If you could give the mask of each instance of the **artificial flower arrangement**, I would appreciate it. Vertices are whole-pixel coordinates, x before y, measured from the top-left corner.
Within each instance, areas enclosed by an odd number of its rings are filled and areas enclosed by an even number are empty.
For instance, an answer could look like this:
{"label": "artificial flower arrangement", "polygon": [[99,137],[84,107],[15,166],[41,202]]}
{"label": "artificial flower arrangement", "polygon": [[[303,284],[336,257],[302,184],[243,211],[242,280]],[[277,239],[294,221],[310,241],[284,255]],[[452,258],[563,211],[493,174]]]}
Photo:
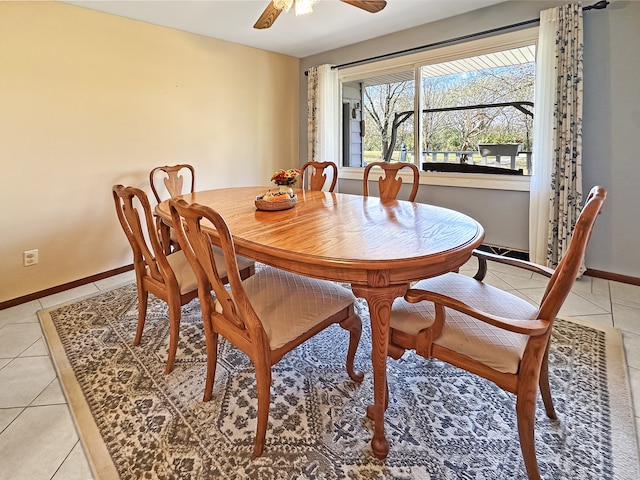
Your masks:
{"label": "artificial flower arrangement", "polygon": [[298,180],[300,173],[300,169],[290,169],[286,170],[282,169],[279,169],[272,175],[271,179],[276,185],[283,186],[292,186],[296,184]]}

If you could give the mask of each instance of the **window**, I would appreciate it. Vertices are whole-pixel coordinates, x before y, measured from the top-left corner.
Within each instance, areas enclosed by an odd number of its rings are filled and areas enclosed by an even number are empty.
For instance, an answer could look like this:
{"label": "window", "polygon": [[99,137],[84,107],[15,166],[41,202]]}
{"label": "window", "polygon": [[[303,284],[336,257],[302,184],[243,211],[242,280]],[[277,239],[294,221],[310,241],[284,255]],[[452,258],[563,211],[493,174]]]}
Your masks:
{"label": "window", "polygon": [[535,47],[537,28],[495,37],[341,70],[339,74],[342,88],[342,166],[361,167],[372,161],[404,161],[416,163],[422,170],[530,175],[533,121],[533,106],[535,75]]}
{"label": "window", "polygon": [[[344,166],[364,166],[368,163],[388,158],[398,161],[412,161],[414,146],[414,127],[413,116],[415,92],[414,71],[410,70],[381,76],[368,78],[355,82],[343,83],[343,126],[347,126],[344,131],[344,159],[349,160]],[[402,123],[396,120],[402,118]]]}

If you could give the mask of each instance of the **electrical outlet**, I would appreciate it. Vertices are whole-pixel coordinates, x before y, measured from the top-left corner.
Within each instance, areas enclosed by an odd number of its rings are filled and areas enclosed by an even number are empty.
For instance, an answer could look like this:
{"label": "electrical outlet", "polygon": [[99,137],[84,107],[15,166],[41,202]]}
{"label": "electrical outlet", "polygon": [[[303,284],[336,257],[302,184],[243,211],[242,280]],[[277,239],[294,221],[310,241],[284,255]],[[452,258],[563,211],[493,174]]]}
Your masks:
{"label": "electrical outlet", "polygon": [[34,249],[32,250],[24,251],[23,254],[23,263],[25,267],[38,264],[38,249]]}

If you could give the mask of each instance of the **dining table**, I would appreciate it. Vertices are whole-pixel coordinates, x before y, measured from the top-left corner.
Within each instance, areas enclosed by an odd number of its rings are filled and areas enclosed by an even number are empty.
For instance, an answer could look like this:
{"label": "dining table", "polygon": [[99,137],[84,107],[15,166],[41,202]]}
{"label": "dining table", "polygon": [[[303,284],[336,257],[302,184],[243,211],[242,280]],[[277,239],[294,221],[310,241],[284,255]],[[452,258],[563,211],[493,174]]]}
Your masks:
{"label": "dining table", "polygon": [[[350,284],[355,296],[366,300],[369,309],[371,333],[371,356],[373,375],[373,403],[367,407],[367,415],[374,423],[371,447],[374,455],[383,460],[389,453],[389,443],[385,435],[384,418],[388,400],[386,365],[388,350],[390,312],[395,299],[404,296],[412,282],[456,270],[470,258],[473,250],[484,240],[484,229],[476,220],[458,211],[424,203],[384,199],[372,196],[311,190],[293,189],[297,199],[294,207],[282,210],[261,210],[256,208],[255,199],[271,189],[265,186],[223,188],[196,192],[179,196],[187,202],[209,206],[221,214],[229,226],[237,253],[268,265],[306,276]],[[168,200],[156,205],[155,212],[167,228],[172,224]],[[211,228],[212,243],[216,243],[215,229]]]}

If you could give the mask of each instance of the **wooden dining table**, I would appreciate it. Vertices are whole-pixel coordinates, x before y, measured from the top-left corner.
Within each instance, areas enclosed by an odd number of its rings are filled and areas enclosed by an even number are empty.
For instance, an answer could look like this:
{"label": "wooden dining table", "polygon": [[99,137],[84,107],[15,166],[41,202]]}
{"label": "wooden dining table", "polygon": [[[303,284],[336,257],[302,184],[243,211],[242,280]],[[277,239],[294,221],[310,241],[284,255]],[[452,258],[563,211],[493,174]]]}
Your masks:
{"label": "wooden dining table", "polygon": [[[470,258],[473,249],[482,243],[485,232],[479,223],[465,214],[437,206],[400,200],[382,200],[377,197],[294,189],[298,201],[293,208],[277,211],[256,210],[255,199],[270,188],[259,186],[216,189],[181,195],[185,201],[209,206],[220,213],[226,221],[232,234],[237,253],[263,263],[302,275],[351,284],[354,295],[366,299],[369,309],[372,341],[371,350],[374,393],[373,404],[367,408],[367,416],[375,422],[371,444],[374,455],[381,459],[387,456],[390,447],[384,432],[384,417],[387,401],[386,363],[388,348],[390,310],[395,299],[404,295],[409,288],[410,282],[456,270]],[[158,203],[155,212],[167,226],[172,224],[168,201]],[[211,229],[212,242],[216,243],[215,230]]]}

